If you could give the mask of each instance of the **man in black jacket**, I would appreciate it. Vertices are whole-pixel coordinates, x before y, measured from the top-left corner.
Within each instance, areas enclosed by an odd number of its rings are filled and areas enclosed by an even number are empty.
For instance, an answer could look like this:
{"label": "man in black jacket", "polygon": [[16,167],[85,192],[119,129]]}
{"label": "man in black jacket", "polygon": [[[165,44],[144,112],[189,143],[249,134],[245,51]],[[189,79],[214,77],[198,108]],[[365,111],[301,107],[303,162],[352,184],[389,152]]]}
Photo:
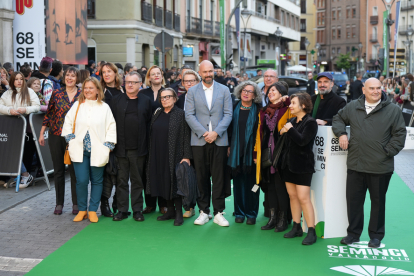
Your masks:
{"label": "man in black jacket", "polygon": [[311,96],[315,95],[315,80],[313,79],[313,75],[312,73],[308,73],[307,91],[307,93]]}
{"label": "man in black jacket", "polygon": [[318,94],[313,95],[311,99],[312,99],[313,109],[311,113],[312,117],[316,119],[318,125],[324,125],[328,126],[332,125],[332,119],[338,112],[341,109],[346,105],[346,100],[331,91],[334,84],[332,74],[322,72],[317,75]]}
{"label": "man in black jacket", "polygon": [[356,77],[357,78],[350,86],[350,93],[352,97],[352,100],[357,100],[362,94],[363,96],[363,92],[362,90],[364,85],[363,84],[361,80],[362,80],[362,74],[358,73],[357,72]]}
{"label": "man in black jacket", "polygon": [[142,213],[143,207],[143,195],[144,183],[143,179],[146,156],[148,153],[147,141],[149,136],[148,129],[152,114],[151,100],[146,96],[142,94],[138,95],[139,89],[142,83],[141,75],[134,71],[126,75],[125,82],[125,88],[126,92],[115,96],[111,101],[111,109],[115,119],[117,128],[117,146],[115,149],[115,153],[118,163],[118,169],[116,193],[119,212],[113,218],[114,221],[120,221],[128,217],[129,201],[129,188],[128,181],[130,178],[131,184],[131,204],[133,212],[133,218],[137,221],[144,221],[144,217]]}
{"label": "man in black jacket", "polygon": [[[339,144],[342,149],[348,149],[346,193],[348,220],[347,236],[341,240],[342,244],[350,244],[358,242],[363,229],[364,221],[364,203],[367,189],[369,191],[371,202],[371,214],[368,229],[370,239],[368,247],[379,248],[385,233],[385,210],[386,194],[394,168],[394,158],[404,147],[406,136],[406,129],[401,110],[398,106],[391,103],[386,94],[381,91],[381,82],[374,78],[370,78],[365,83],[363,90],[364,95],[357,100],[352,101],[334,117],[332,130],[339,139]],[[349,143],[346,128],[349,124],[350,128],[350,138]]]}
{"label": "man in black jacket", "polygon": [[215,81],[223,85],[227,85],[226,82],[222,68],[215,68],[214,71],[215,69],[215,74],[214,81]]}

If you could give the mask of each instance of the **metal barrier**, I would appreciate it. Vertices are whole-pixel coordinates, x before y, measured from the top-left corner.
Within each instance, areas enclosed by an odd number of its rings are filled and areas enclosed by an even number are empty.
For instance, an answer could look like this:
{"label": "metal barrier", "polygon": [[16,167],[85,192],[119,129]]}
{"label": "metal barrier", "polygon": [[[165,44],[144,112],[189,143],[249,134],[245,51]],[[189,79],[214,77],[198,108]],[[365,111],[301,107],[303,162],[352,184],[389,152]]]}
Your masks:
{"label": "metal barrier", "polygon": [[25,140],[26,130],[26,120],[22,115],[14,116],[0,115],[0,151],[2,158],[0,158],[0,175],[17,176],[16,187],[16,194],[19,190],[19,187],[21,175],[21,168],[23,156]]}

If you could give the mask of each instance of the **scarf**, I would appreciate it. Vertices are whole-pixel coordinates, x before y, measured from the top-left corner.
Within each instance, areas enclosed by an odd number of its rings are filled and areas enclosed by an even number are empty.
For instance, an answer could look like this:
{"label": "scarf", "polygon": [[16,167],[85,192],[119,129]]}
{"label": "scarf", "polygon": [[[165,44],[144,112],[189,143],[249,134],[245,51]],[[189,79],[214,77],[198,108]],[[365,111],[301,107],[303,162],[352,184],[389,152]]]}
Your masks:
{"label": "scarf", "polygon": [[318,94],[315,102],[314,107],[312,114],[312,117],[316,119],[316,115],[318,110],[321,99],[321,98],[320,94]]}
{"label": "scarf", "polygon": [[253,103],[248,116],[246,128],[245,133],[245,140],[243,152],[244,152],[243,160],[243,164],[240,164],[240,154],[239,131],[239,127],[238,123],[241,104],[241,101],[239,101],[234,111],[233,116],[233,127],[231,145],[230,154],[228,160],[228,164],[232,169],[236,169],[238,167],[251,167],[253,162],[253,155],[254,139],[253,135],[254,127],[256,119],[257,108],[255,104]]}
{"label": "scarf", "polygon": [[277,110],[283,107],[285,102],[281,101],[275,104],[269,104],[266,109],[265,112],[265,114],[268,114],[270,118],[273,118],[274,115],[276,110]]}

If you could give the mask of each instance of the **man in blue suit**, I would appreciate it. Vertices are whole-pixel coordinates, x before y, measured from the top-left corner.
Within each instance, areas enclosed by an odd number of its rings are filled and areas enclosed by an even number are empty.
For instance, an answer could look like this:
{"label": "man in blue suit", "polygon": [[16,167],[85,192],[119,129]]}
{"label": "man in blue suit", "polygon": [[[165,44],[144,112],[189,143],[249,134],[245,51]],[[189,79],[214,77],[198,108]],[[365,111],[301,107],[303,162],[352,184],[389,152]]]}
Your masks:
{"label": "man in blue suit", "polygon": [[[197,201],[200,211],[199,217],[195,220],[194,224],[203,225],[208,222],[211,217],[209,208],[211,198],[214,210],[214,223],[223,226],[229,226],[228,221],[224,218],[223,213],[225,206],[225,195],[230,183],[225,180],[225,171],[228,143],[227,129],[231,122],[232,118],[232,100],[228,87],[214,81],[214,69],[213,64],[209,61],[205,60],[199,64],[199,73],[202,79],[202,82],[190,88],[187,94],[187,98],[185,110],[185,118],[192,131],[191,136],[191,143],[192,147],[198,187],[200,192],[200,196]],[[211,176],[213,184],[211,187],[210,178]]]}

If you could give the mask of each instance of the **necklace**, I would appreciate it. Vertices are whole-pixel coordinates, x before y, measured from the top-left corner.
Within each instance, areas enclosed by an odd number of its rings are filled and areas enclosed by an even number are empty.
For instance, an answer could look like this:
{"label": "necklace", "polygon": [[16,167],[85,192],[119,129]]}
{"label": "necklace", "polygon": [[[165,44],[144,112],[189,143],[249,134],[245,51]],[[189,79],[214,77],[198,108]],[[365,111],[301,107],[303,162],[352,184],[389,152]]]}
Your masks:
{"label": "necklace", "polygon": [[251,109],[251,106],[247,107],[246,107],[242,105],[241,104],[241,108],[247,110]]}

